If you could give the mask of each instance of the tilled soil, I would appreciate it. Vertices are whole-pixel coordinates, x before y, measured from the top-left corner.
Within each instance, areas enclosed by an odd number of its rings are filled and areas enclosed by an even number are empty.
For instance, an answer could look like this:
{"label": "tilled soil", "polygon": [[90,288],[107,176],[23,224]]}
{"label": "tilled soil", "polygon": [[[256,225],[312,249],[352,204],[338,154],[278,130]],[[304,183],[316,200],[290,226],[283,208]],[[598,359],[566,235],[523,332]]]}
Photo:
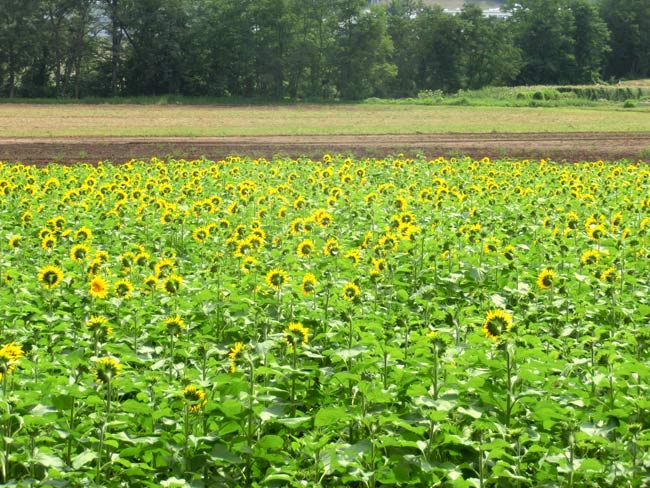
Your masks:
{"label": "tilled soil", "polygon": [[383,157],[389,155],[422,156],[430,158],[441,156],[503,157],[537,159],[545,158],[557,161],[579,161],[628,159],[632,161],[650,160],[650,133],[588,132],[569,133],[480,133],[351,135],[184,137],[104,137],[0,138],[0,161],[30,164],[112,161],[118,163],[135,158],[146,159],[155,156],[160,158],[193,159],[204,157],[215,161],[230,155],[270,158],[276,156],[320,158],[324,153],[351,155],[357,157]]}

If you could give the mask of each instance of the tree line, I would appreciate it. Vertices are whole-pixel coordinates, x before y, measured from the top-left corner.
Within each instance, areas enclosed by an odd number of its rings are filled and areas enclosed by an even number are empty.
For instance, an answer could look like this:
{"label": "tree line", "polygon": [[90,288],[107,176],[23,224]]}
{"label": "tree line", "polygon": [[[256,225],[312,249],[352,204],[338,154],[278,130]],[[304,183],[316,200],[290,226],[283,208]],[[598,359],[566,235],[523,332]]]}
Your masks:
{"label": "tree line", "polygon": [[528,84],[572,84],[650,76],[650,0],[507,0],[503,7],[510,17],[503,19],[485,17],[478,6],[466,4],[457,16],[417,0],[393,0],[376,6],[365,0],[0,0],[0,97],[63,97],[160,95],[263,97],[273,99],[360,99],[370,97],[410,97],[426,90],[449,92],[493,85]]}

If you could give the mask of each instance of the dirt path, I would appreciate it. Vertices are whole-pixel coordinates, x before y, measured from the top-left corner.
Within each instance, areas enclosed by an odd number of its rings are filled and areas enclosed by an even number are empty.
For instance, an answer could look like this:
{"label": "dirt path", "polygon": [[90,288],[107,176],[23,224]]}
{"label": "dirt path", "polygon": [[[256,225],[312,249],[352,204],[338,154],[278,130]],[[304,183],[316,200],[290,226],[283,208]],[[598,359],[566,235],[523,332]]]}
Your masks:
{"label": "dirt path", "polygon": [[557,161],[606,160],[629,159],[633,161],[650,159],[650,133],[578,132],[574,133],[497,133],[382,135],[296,136],[152,137],[118,137],[0,138],[0,161],[32,163],[59,162],[95,162],[101,160],[121,162],[134,158],[167,157],[192,159],[204,156],[210,159],[219,159],[232,154],[269,158],[275,155],[295,157],[302,156],[317,158],[326,152],[376,157],[403,153],[409,157],[420,154],[428,157],[469,155],[476,158],[484,157],[550,158]]}

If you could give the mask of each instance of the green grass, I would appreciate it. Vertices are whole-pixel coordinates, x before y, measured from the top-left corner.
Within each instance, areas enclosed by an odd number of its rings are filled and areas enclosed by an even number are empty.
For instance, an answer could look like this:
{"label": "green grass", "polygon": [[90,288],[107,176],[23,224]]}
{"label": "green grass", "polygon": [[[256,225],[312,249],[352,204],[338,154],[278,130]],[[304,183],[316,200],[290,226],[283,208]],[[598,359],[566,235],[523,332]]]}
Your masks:
{"label": "green grass", "polygon": [[5,137],[63,137],[74,136],[97,137],[139,137],[172,136],[187,137],[210,136],[381,134],[522,132],[633,131],[649,131],[648,116],[650,107],[642,106],[623,110],[622,104],[592,107],[486,107],[445,105],[369,104],[312,105],[253,105],[249,106],[201,105],[96,105],[80,104],[70,105],[0,104],[0,133]]}

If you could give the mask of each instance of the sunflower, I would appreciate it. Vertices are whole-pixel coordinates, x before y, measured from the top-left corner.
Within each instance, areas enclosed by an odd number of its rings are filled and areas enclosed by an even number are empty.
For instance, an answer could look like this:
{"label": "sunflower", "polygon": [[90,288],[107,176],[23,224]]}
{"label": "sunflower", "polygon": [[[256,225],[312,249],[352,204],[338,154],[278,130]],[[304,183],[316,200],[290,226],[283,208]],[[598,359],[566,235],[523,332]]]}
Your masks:
{"label": "sunflower", "polygon": [[253,251],[253,247],[247,238],[236,242],[236,247],[234,252],[234,256],[238,258],[244,257]]}
{"label": "sunflower", "polygon": [[586,251],[582,253],[580,260],[583,265],[587,266],[597,264],[600,260],[600,251],[593,249]]}
{"label": "sunflower", "polygon": [[401,212],[398,217],[401,223],[408,224],[415,224],[415,216],[412,212],[408,211],[404,211],[406,212]]}
{"label": "sunflower", "polygon": [[174,218],[174,215],[169,210],[165,210],[162,214],[160,218],[160,222],[163,224],[168,224],[172,222]]}
{"label": "sunflower", "polygon": [[144,267],[148,264],[150,257],[150,256],[147,252],[143,251],[142,251],[138,253],[137,253],[134,258],[134,263],[138,266]]}
{"label": "sunflower", "polygon": [[537,285],[542,289],[550,289],[553,285],[557,275],[552,269],[547,268],[540,272],[537,278]]}
{"label": "sunflower", "polygon": [[23,237],[19,235],[15,235],[10,238],[8,242],[8,246],[11,248],[16,248],[20,247],[20,243]]}
{"label": "sunflower", "polygon": [[241,271],[246,274],[248,274],[252,272],[259,263],[259,262],[255,257],[251,256],[247,256],[242,259],[241,266]]}
{"label": "sunflower", "polygon": [[127,279],[121,279],[116,282],[114,286],[114,291],[116,296],[121,298],[128,299],[130,298],[132,291],[133,293],[134,288],[131,282]]}
{"label": "sunflower", "polygon": [[193,230],[192,235],[193,238],[196,242],[201,243],[205,242],[209,237],[211,235],[206,227],[198,227]]}
{"label": "sunflower", "polygon": [[364,239],[359,247],[362,249],[367,249],[373,236],[373,232],[369,231],[365,234]]}
{"label": "sunflower", "polygon": [[106,357],[96,361],[96,366],[94,374],[95,378],[98,383],[108,383],[117,376],[119,375],[122,369],[122,366],[116,358],[110,357]]}
{"label": "sunflower", "polygon": [[98,250],[95,254],[95,259],[102,263],[106,263],[108,261],[109,257],[108,253],[104,251]]}
{"label": "sunflower", "polygon": [[96,338],[100,339],[104,339],[108,336],[112,334],[113,328],[108,325],[108,319],[104,317],[100,316],[92,316],[87,319],[85,324],[87,328],[91,331]]}
{"label": "sunflower", "polygon": [[374,192],[369,192],[364,198],[364,199],[366,206],[370,206],[378,200],[379,196],[378,194]]}
{"label": "sunflower", "polygon": [[360,251],[357,249],[352,249],[345,254],[344,257],[348,259],[355,265],[359,263],[361,259]]}
{"label": "sunflower", "polygon": [[499,248],[500,244],[498,239],[494,237],[488,237],[484,242],[483,248],[485,253],[488,254],[493,253],[497,253]]}
{"label": "sunflower", "polygon": [[587,229],[587,233],[590,239],[597,241],[601,239],[605,236],[606,230],[604,224],[593,224]]}
{"label": "sunflower", "polygon": [[501,335],[511,330],[513,323],[511,314],[510,314],[503,310],[497,309],[487,313],[485,320],[483,324],[482,330],[486,337],[495,341],[498,340]]}
{"label": "sunflower", "polygon": [[62,280],[64,275],[62,270],[59,267],[51,265],[47,265],[40,269],[38,276],[38,280],[42,283],[45,288],[52,289],[59,285]]}
{"label": "sunflower", "polygon": [[63,227],[66,221],[64,217],[60,216],[57,216],[47,221],[49,226],[50,225],[53,229],[57,230],[61,230]]}
{"label": "sunflower", "polygon": [[421,227],[406,223],[400,223],[397,230],[398,235],[404,240],[415,240],[417,234],[421,231]]}
{"label": "sunflower", "polygon": [[290,350],[293,351],[295,346],[308,343],[309,329],[305,327],[299,322],[291,322],[285,330],[285,339],[288,345]]}
{"label": "sunflower", "polygon": [[44,237],[43,238],[41,242],[41,246],[44,250],[49,251],[50,251],[56,247],[57,240],[53,235],[49,234]]}
{"label": "sunflower", "polygon": [[331,214],[326,211],[321,209],[314,214],[314,218],[317,223],[322,227],[327,227],[333,222],[333,218]]}
{"label": "sunflower", "polygon": [[89,276],[95,276],[99,272],[102,267],[103,263],[99,260],[95,258],[89,265],[88,264],[87,271]]}
{"label": "sunflower", "polygon": [[394,203],[395,208],[400,211],[406,211],[406,209],[408,205],[407,200],[402,196],[400,195],[395,198]]}
{"label": "sunflower", "polygon": [[297,255],[300,257],[308,257],[313,253],[315,246],[314,242],[310,239],[306,239],[299,243],[297,247]]}
{"label": "sunflower", "polygon": [[170,274],[174,271],[175,264],[173,260],[168,258],[163,258],[157,262],[154,266],[154,273],[157,278],[164,278]]}
{"label": "sunflower", "polygon": [[614,283],[617,279],[618,275],[617,271],[615,267],[610,267],[604,271],[600,274],[600,280],[605,283],[610,284]]}
{"label": "sunflower", "polygon": [[97,275],[91,280],[89,292],[92,297],[97,298],[103,299],[107,297],[108,293],[108,284],[105,279],[101,276]]}
{"label": "sunflower", "polygon": [[380,238],[377,245],[377,248],[386,251],[397,251],[399,244],[399,240],[396,235],[389,232],[385,232]]}
{"label": "sunflower", "polygon": [[292,235],[296,235],[304,231],[304,219],[300,218],[295,218],[290,224],[290,232]]}
{"label": "sunflower", "polygon": [[71,249],[70,254],[70,258],[74,261],[78,263],[83,263],[90,254],[90,249],[87,245],[83,244],[75,244]]}
{"label": "sunflower", "polygon": [[188,408],[191,413],[196,413],[207,404],[206,396],[204,391],[200,389],[193,385],[188,385],[183,391],[184,402]]}
{"label": "sunflower", "polygon": [[183,328],[184,328],[185,324],[184,320],[178,315],[174,316],[170,316],[165,319],[165,327],[167,331],[170,335],[178,335]]}
{"label": "sunflower", "polygon": [[177,294],[183,281],[182,277],[176,274],[172,274],[163,280],[161,287],[167,293],[171,295]]}
{"label": "sunflower", "polygon": [[157,288],[158,284],[158,278],[154,275],[148,275],[143,281],[143,291],[148,294],[153,293],[153,291]]}
{"label": "sunflower", "polygon": [[314,292],[317,284],[317,280],[314,274],[308,273],[304,275],[301,286],[302,293],[305,295],[309,295]]}
{"label": "sunflower", "polygon": [[119,259],[123,269],[129,270],[133,265],[135,257],[135,253],[131,252],[132,251],[127,251],[121,255]]}
{"label": "sunflower", "polygon": [[293,208],[296,210],[299,210],[305,207],[306,203],[305,199],[301,196],[299,196],[294,200],[293,204]]}
{"label": "sunflower", "polygon": [[642,233],[646,231],[646,228],[650,229],[650,217],[646,217],[642,219],[640,223],[640,230]]}
{"label": "sunflower", "polygon": [[12,342],[4,345],[0,350],[0,380],[6,374],[13,372],[19,361],[24,355],[24,353],[21,346]]}
{"label": "sunflower", "polygon": [[264,236],[259,233],[264,234],[261,229],[257,229],[256,233],[254,233],[247,238],[246,240],[253,250],[257,252],[261,251],[264,246]]}
{"label": "sunflower", "polygon": [[230,350],[228,355],[229,363],[229,370],[232,374],[236,372],[236,361],[238,356],[243,349],[243,342],[236,342]]}
{"label": "sunflower", "polygon": [[281,287],[288,282],[288,276],[287,272],[283,270],[278,268],[274,268],[269,271],[266,275],[265,280],[268,286],[275,290],[280,290]]}
{"label": "sunflower", "polygon": [[348,282],[345,286],[342,293],[342,298],[349,301],[355,301],[360,294],[360,290],[359,286],[352,282]]}
{"label": "sunflower", "polygon": [[326,241],[323,251],[324,255],[328,256],[332,256],[334,257],[338,255],[341,249],[337,239],[334,236]]}
{"label": "sunflower", "polygon": [[32,220],[33,216],[32,216],[31,212],[27,211],[23,213],[23,214],[21,217],[21,224],[24,226],[26,226],[30,224]]}
{"label": "sunflower", "polygon": [[371,260],[373,267],[373,271],[377,273],[383,273],[387,268],[387,263],[386,259],[382,258],[374,259],[376,258],[371,258]]}

